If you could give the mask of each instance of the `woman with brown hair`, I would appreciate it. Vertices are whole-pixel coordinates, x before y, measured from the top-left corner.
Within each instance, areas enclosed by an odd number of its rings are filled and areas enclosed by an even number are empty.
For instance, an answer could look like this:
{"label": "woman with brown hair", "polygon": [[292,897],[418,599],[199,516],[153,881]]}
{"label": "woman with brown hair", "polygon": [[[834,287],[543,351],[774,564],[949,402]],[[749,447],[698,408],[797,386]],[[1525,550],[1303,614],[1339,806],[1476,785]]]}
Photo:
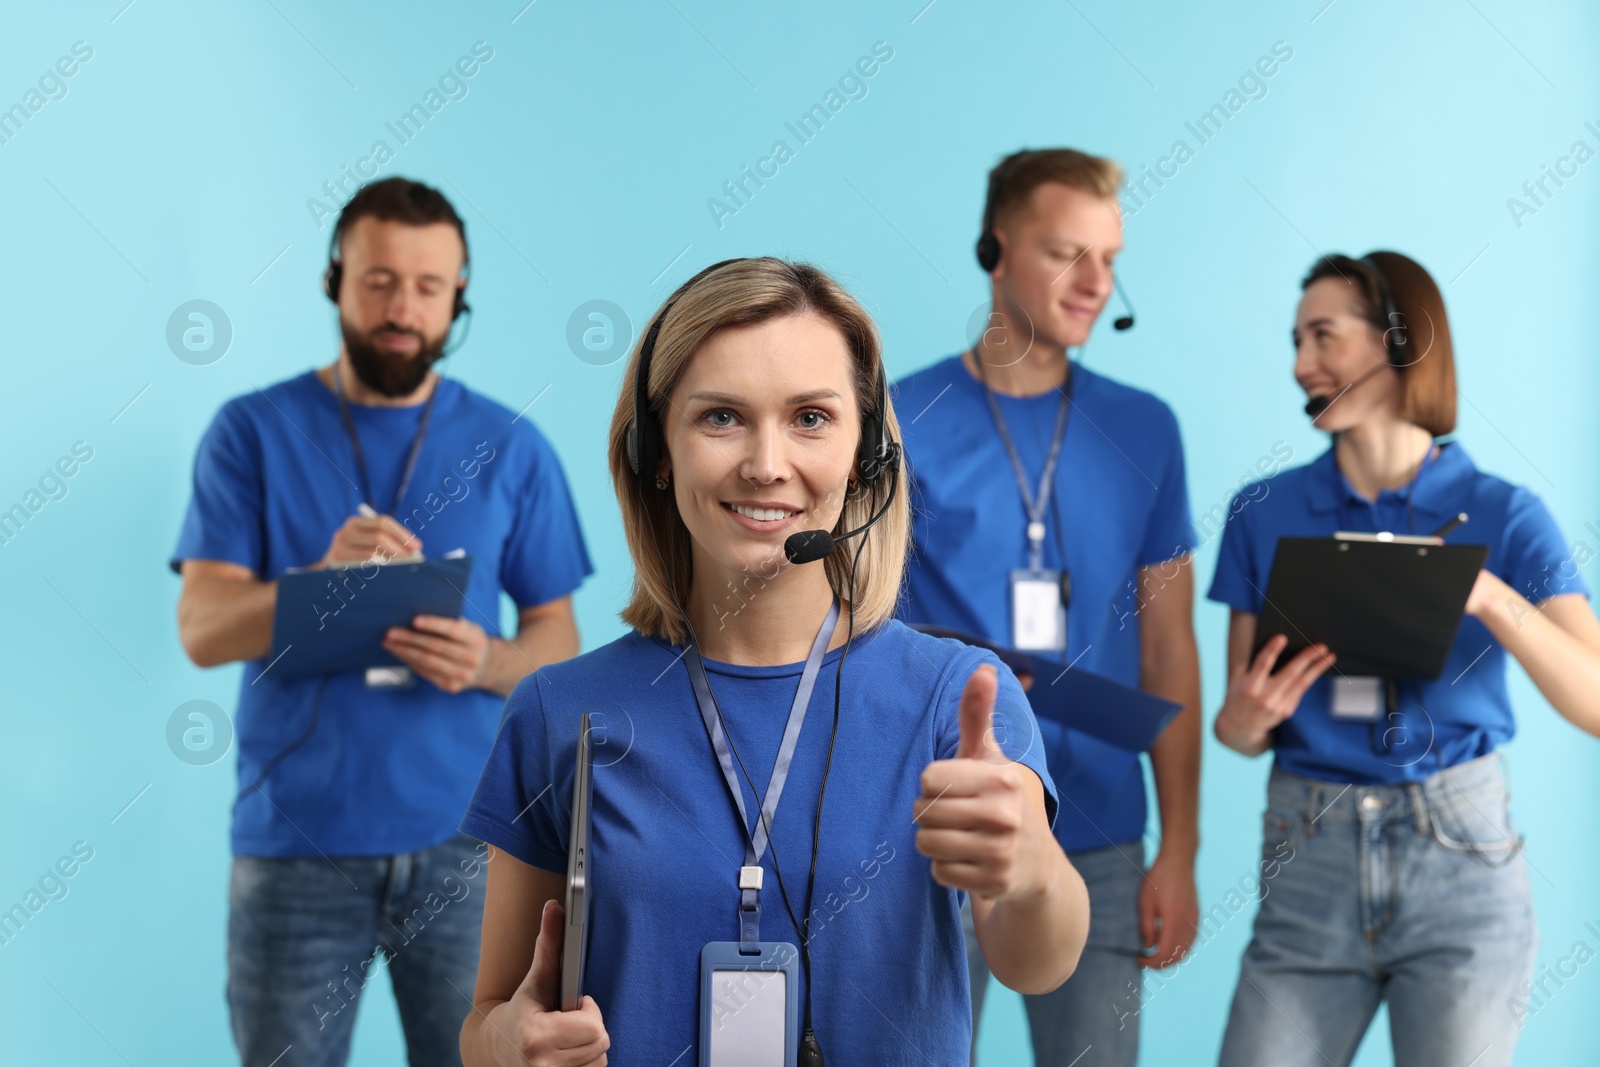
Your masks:
{"label": "woman with brown hair", "polygon": [[[1477,469],[1458,442],[1436,440],[1454,431],[1456,392],[1452,342],[1442,297],[1424,267],[1396,252],[1375,252],[1359,259],[1334,254],[1318,261],[1305,279],[1293,333],[1296,379],[1308,396],[1307,414],[1335,440],[1320,458],[1244,490],[1228,521],[1210,597],[1232,607],[1228,647],[1229,687],[1214,727],[1218,740],[1249,757],[1274,752],[1264,823],[1262,896],[1220,1055],[1225,1067],[1349,1064],[1380,1002],[1388,1004],[1395,1063],[1401,1067],[1510,1064],[1537,942],[1521,842],[1507,811],[1508,791],[1497,750],[1516,730],[1505,679],[1507,655],[1517,660],[1558,713],[1589,734],[1600,734],[1600,625],[1589,608],[1586,588],[1550,513],[1532,492]],[[1279,666],[1288,640],[1278,634],[1250,658],[1279,536],[1325,537],[1337,531],[1439,536],[1438,541],[1489,546],[1444,668],[1436,681],[1348,677],[1324,645],[1312,645]]]}
{"label": "woman with brown hair", "polygon": [[[898,485],[899,439],[874,326],[860,305],[818,269],[770,258],[729,260],[700,272],[668,299],[632,356],[611,422],[609,460],[636,577],[623,618],[634,631],[601,649],[532,674],[509,698],[498,739],[462,828],[498,848],[490,864],[478,989],[461,1038],[467,1063],[593,1064],[819,1063],[824,1049],[839,1063],[964,1063],[971,1029],[960,910],[970,892],[990,966],[1014,989],[1047,991],[1071,974],[1087,934],[1085,888],[1050,833],[1056,800],[1028,707],[1014,676],[985,651],[916,633],[891,617],[906,556],[910,508]],[[590,928],[584,998],[576,1010],[557,1010],[563,886],[579,720],[585,712],[608,719],[594,775]]]}

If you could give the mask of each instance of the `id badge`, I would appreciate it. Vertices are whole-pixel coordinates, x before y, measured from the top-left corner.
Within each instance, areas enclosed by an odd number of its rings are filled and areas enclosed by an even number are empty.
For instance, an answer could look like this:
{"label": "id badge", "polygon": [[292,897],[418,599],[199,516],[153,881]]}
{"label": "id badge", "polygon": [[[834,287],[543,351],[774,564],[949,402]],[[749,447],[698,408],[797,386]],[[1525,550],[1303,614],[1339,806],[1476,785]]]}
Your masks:
{"label": "id badge", "polygon": [[702,950],[700,980],[699,1067],[789,1067],[798,1061],[800,1019],[799,952],[793,943],[761,941],[758,955],[741,955],[739,942],[711,942]]}
{"label": "id badge", "polygon": [[1066,647],[1066,612],[1061,602],[1060,575],[1058,571],[1018,569],[1010,572],[1011,646],[1021,651],[1062,652]]}
{"label": "id badge", "polygon": [[1335,677],[1331,683],[1330,715],[1335,719],[1350,721],[1374,721],[1378,719],[1383,705],[1382,679],[1377,677]]}
{"label": "id badge", "polygon": [[368,667],[365,672],[365,686],[370,689],[399,689],[410,688],[415,685],[415,678],[409,667],[399,666]]}

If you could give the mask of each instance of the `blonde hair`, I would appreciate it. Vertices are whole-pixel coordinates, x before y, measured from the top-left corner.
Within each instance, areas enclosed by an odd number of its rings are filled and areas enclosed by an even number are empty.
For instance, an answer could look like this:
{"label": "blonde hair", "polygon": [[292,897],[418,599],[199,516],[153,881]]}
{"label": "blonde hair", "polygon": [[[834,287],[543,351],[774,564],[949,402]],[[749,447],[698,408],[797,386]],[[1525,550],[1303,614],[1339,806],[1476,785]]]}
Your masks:
{"label": "blonde hair", "polygon": [[[882,354],[876,327],[863,307],[828,275],[813,266],[767,257],[736,260],[711,272],[662,304],[670,310],[660,328],[651,356],[647,388],[650,408],[660,427],[672,393],[696,351],[717,331],[811,311],[830,321],[842,333],[854,364],[853,388],[862,417],[877,413]],[[686,604],[692,578],[691,536],[676,508],[675,494],[654,489],[655,470],[632,472],[626,442],[646,328],[629,357],[610,430],[609,465],[635,570],[629,602],[620,614],[623,622],[645,634],[684,644],[689,634],[678,605]],[[871,630],[891,617],[898,597],[909,543],[910,509],[904,485],[891,505],[865,538],[867,543],[840,542],[822,562],[831,587],[838,596],[853,603],[857,631]],[[849,492],[833,534],[863,525],[881,505],[896,474],[884,472],[871,487]],[[900,441],[898,423],[887,395],[881,415],[890,441]],[[860,595],[850,588],[850,559],[858,549],[862,552],[856,578]]]}

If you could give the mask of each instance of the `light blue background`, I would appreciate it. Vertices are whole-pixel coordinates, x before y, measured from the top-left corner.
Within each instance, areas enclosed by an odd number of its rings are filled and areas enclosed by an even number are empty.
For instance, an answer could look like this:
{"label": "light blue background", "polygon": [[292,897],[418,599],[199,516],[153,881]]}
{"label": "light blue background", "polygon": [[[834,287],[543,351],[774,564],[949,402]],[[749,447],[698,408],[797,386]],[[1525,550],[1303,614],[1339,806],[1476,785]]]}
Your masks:
{"label": "light blue background", "polygon": [[[205,768],[182,764],[165,745],[167,717],[191,698],[232,706],[240,668],[200,671],[186,661],[176,636],[177,579],[167,571],[198,436],[223,400],[333,358],[335,317],[317,290],[327,237],[305,202],[382,138],[398,151],[383,170],[440,185],[466,217],[474,255],[474,333],[444,369],[528,415],[554,440],[571,479],[599,572],[576,598],[586,648],[614,638],[630,574],[602,452],[621,367],[580,361],[564,340],[569,314],[588,299],[614,300],[638,324],[683,277],[720,257],[768,252],[817,262],[852,287],[879,320],[895,376],[957,350],[987,287],[971,256],[987,167],[1015,147],[1068,144],[1117,157],[1135,173],[1168,149],[1277,40],[1295,56],[1128,224],[1122,275],[1140,315],[1131,334],[1099,330],[1084,353],[1090,366],[1165,396],[1183,425],[1196,513],[1221,502],[1280,438],[1305,462],[1325,445],[1300,413],[1287,338],[1300,276],[1320,250],[1402,249],[1429,267],[1447,295],[1461,374],[1460,435],[1481,465],[1541,493],[1570,537],[1600,550],[1594,407],[1600,388],[1593,324],[1600,161],[1588,164],[1519,228],[1505,202],[1580,139],[1600,150],[1595,10],[1574,0],[1528,8],[1505,0],[1247,2],[1224,5],[976,4],[969,0],[763,5],[667,0],[621,4],[325,5],[296,0],[8,5],[0,40],[0,107],[14,102],[78,39],[95,55],[0,151],[8,376],[0,433],[0,508],[11,506],[79,439],[95,456],[1,553],[0,908],[11,906],[79,839],[95,856],[0,954],[0,1061],[222,1064],[233,1055],[222,990],[231,756]],[[1511,748],[1515,814],[1527,834],[1545,963],[1555,964],[1600,916],[1600,749],[1556,717],[1515,671],[1522,732]],[[1244,911],[1147,1000],[1146,1064],[1207,1063],[1217,1047],[1250,916]],[[1199,879],[1204,910],[1255,869],[1265,760],[1245,761],[1207,740]],[[1526,1023],[1520,1063],[1586,1063],[1600,1035],[1600,967],[1585,967]],[[209,367],[180,362],[164,342],[172,309],[195,297],[221,304],[235,331],[230,351]],[[407,146],[384,129],[480,39],[495,55]],[[879,40],[895,55],[808,145],[784,130]],[[719,229],[705,203],[780,138],[796,156]],[[402,1063],[398,1022],[387,989],[374,986],[359,1015],[356,1062]],[[1028,1062],[1019,1001],[992,994],[982,1044],[987,1064]],[[1208,718],[1221,699],[1225,611],[1198,607]],[[1379,1020],[1358,1062],[1388,1063],[1387,1027]],[[1215,540],[1199,554],[1202,589],[1214,564]]]}

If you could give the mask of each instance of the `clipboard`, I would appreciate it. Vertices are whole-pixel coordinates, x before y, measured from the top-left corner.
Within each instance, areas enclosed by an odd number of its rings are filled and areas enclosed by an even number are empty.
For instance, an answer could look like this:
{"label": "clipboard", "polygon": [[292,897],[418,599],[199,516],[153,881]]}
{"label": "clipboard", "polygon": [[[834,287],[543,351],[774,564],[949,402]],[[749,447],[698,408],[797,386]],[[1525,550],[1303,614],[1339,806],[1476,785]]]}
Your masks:
{"label": "clipboard", "polygon": [[1471,589],[1488,556],[1490,546],[1478,544],[1442,544],[1435,538],[1366,534],[1336,534],[1332,537],[1283,537],[1279,538],[1250,657],[1252,661],[1270,638],[1283,633],[1289,640],[1279,664],[1314,643],[1325,643],[1337,657],[1336,669],[1340,675],[1432,680],[1440,677],[1460,626]]}
{"label": "clipboard", "polygon": [[951,638],[994,652],[1015,674],[1032,674],[1034,682],[1026,694],[1036,717],[1047,719],[1133,753],[1147,751],[1181,709],[1181,705],[1082,668],[1074,668],[1060,662],[993,642],[974,634],[947,627],[918,624],[911,628],[935,637]]}
{"label": "clipboard", "polygon": [[580,733],[577,751],[567,876],[564,905],[565,910],[561,981],[561,1002],[563,1011],[576,1011],[581,1004],[588,942],[588,926],[592,891],[589,859],[593,785],[593,750],[590,732],[590,715],[586,712],[580,717]]}
{"label": "clipboard", "polygon": [[287,572],[279,576],[269,667],[279,678],[296,679],[355,669],[404,664],[381,646],[387,628],[408,625],[417,613],[459,618],[473,564],[470,556]]}

